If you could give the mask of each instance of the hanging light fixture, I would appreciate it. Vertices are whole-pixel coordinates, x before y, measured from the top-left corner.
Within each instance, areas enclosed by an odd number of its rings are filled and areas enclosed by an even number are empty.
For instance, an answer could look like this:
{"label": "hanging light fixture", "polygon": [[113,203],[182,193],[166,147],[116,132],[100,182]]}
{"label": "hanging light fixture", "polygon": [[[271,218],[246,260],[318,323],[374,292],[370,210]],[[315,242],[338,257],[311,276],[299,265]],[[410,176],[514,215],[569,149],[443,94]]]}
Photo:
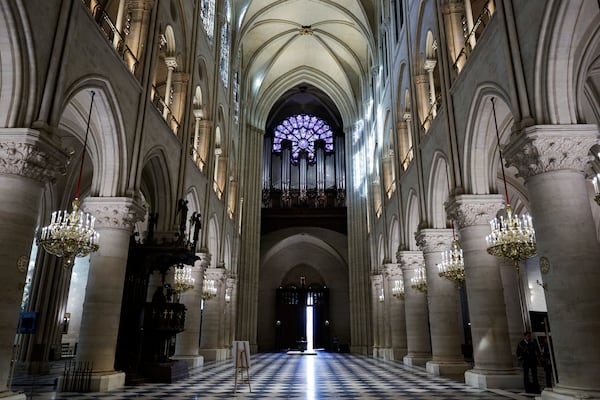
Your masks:
{"label": "hanging light fixture", "polygon": [[211,279],[204,279],[203,284],[202,300],[209,300],[214,297],[215,297],[217,293],[217,289],[216,285],[215,280]]}
{"label": "hanging light fixture", "polygon": [[38,244],[42,246],[48,253],[64,258],[64,267],[68,268],[73,266],[75,257],[84,257],[93,252],[97,251],[99,247],[99,234],[94,230],[95,218],[90,213],[79,211],[80,201],[79,200],[84,161],[90,126],[90,122],[95,92],[91,90],[91,100],[84,142],[82,152],[79,174],[75,196],[72,205],[72,211],[63,210],[53,211],[50,224],[42,228],[41,232],[38,238]]}
{"label": "hanging light fixture", "polygon": [[506,204],[505,209],[506,213],[506,217],[494,218],[490,223],[492,232],[486,238],[488,245],[487,252],[491,255],[513,261],[516,269],[519,270],[519,261],[536,255],[536,239],[531,217],[527,214],[522,216],[514,215],[509,202],[506,180],[500,142],[494,101],[493,97],[491,100],[502,172],[504,187]]}
{"label": "hanging light fixture", "polygon": [[454,222],[452,222],[453,241],[449,250],[442,252],[442,262],[437,265],[439,270],[438,275],[455,283],[457,287],[460,287],[465,278],[464,269],[463,251],[456,237],[454,229]]}
{"label": "hanging light fixture", "polygon": [[192,276],[192,267],[181,264],[175,268],[174,277],[174,290],[179,294],[194,288],[195,280]]}
{"label": "hanging light fixture", "polygon": [[402,279],[399,279],[394,281],[394,286],[392,289],[392,296],[398,299],[403,299],[405,294],[404,283]]}
{"label": "hanging light fixture", "polygon": [[416,290],[422,292],[426,292],[427,290],[427,286],[425,269],[424,267],[420,267],[416,269],[416,276],[411,277],[411,287]]}

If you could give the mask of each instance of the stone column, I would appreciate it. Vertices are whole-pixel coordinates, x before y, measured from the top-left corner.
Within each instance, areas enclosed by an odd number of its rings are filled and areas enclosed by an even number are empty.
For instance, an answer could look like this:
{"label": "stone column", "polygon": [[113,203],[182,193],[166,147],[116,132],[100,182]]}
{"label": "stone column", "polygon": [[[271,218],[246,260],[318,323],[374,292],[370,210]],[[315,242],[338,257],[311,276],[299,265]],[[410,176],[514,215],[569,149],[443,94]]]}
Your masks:
{"label": "stone column", "polygon": [[559,376],[558,383],[554,389],[545,389],[541,399],[565,399],[600,398],[600,381],[597,376],[600,369],[600,320],[598,316],[600,301],[598,294],[600,249],[590,206],[590,198],[583,170],[590,157],[589,150],[599,139],[597,125],[555,125],[551,126],[534,126],[526,128],[512,139],[506,152],[507,162],[517,167],[521,176],[525,177],[525,185],[528,191],[533,221],[537,239],[537,248],[543,280],[546,285],[546,298],[556,364]]}
{"label": "stone column", "polygon": [[205,299],[203,303],[202,319],[202,323],[199,354],[203,356],[206,361],[218,361],[226,359],[226,354],[221,343],[222,339],[221,333],[223,321],[222,315],[223,315],[224,292],[223,283],[225,270],[221,268],[208,268],[205,272],[205,280],[209,279],[214,280],[217,291],[216,296],[209,299]]}
{"label": "stone column", "polygon": [[404,364],[411,366],[416,365],[421,366],[425,366],[426,362],[431,360],[431,346],[428,317],[427,295],[410,287],[411,278],[416,276],[416,271],[419,267],[423,267],[424,260],[422,251],[400,251],[398,254],[398,259],[403,271],[403,279],[405,283],[405,308],[407,347],[407,354],[403,360]]}
{"label": "stone column", "polygon": [[227,351],[227,358],[231,358],[231,344],[233,343],[235,336],[235,315],[236,309],[235,305],[237,278],[230,274],[226,281],[225,304],[225,343]]}
{"label": "stone column", "polygon": [[419,133],[418,136],[421,137],[424,133],[424,125],[428,116],[429,108],[429,78],[427,74],[419,74],[415,76],[415,86],[417,93],[417,110],[419,114],[419,124],[417,127]]}
{"label": "stone column", "polygon": [[424,67],[428,74],[429,88],[429,108],[431,112],[432,119],[436,117],[437,113],[436,104],[436,94],[435,87],[434,70],[437,63],[437,59],[426,59],[425,62]]}
{"label": "stone column", "polygon": [[[519,283],[519,274],[515,270],[514,261],[499,260],[499,265],[502,283],[504,290],[504,301],[505,301],[509,335],[510,343],[510,348],[513,349],[513,364],[517,366],[516,351],[518,344],[522,339],[525,330],[523,316],[521,309],[518,284],[524,285],[525,291],[528,292],[525,281]],[[522,268],[522,275],[525,275],[526,269]]]}
{"label": "stone column", "polygon": [[194,135],[192,145],[193,150],[192,151],[192,157],[194,161],[198,167],[201,171],[204,169],[203,161],[200,156],[200,123],[203,117],[203,110],[199,108],[195,108],[197,109],[193,109],[194,123]]}
{"label": "stone column", "polygon": [[28,263],[40,209],[41,198],[45,183],[54,181],[58,175],[64,174],[68,155],[60,150],[60,144],[53,142],[48,134],[30,129],[12,129],[0,128],[0,193],[0,264],[2,268],[2,289],[0,297],[0,398],[5,399],[25,399],[26,395],[9,392],[9,379],[15,333],[17,329],[19,314]]}
{"label": "stone column", "polygon": [[179,135],[184,118],[182,117],[185,110],[187,86],[189,79],[189,74],[181,72],[175,72],[172,77],[172,86],[173,98],[171,104],[171,111],[175,121],[170,121],[170,126],[175,134]]}
{"label": "stone column", "polygon": [[382,272],[382,284],[384,300],[382,307],[382,327],[380,349],[380,357],[385,360],[393,360],[393,353],[391,343],[391,321],[390,308],[393,298],[391,288],[385,272],[387,269],[387,265],[390,265],[389,261],[384,261]]}
{"label": "stone column", "polygon": [[180,302],[186,306],[185,330],[177,335],[176,339],[175,354],[170,359],[185,361],[189,367],[194,368],[203,365],[203,357],[199,355],[200,328],[201,322],[202,283],[204,276],[204,271],[208,264],[204,255],[206,253],[197,253],[196,255],[201,259],[196,261],[192,271],[192,276],[194,280],[194,288],[182,294]]}
{"label": "stone column", "polygon": [[455,64],[456,72],[460,72],[466,61],[466,54],[461,54],[464,48],[465,41],[463,33],[462,16],[465,12],[464,2],[460,1],[445,1],[442,7],[442,11],[444,15],[445,28],[449,55],[451,64]]}
{"label": "stone column", "polygon": [[167,67],[167,75],[166,79],[165,88],[164,98],[165,106],[163,110],[163,117],[168,121],[167,117],[170,111],[171,101],[171,94],[173,75],[174,71],[177,66],[177,62],[175,57],[165,57],[165,63]]}
{"label": "stone column", "polygon": [[150,19],[150,14],[154,4],[154,0],[127,0],[127,8],[131,17],[129,34],[125,36],[125,41],[132,54],[126,53],[126,61],[131,71],[136,71],[136,76],[140,76],[138,65],[143,56],[143,51],[147,48],[146,43],[146,38],[148,34]]}
{"label": "stone column", "polygon": [[461,328],[459,324],[460,317],[459,292],[455,283],[439,276],[438,264],[442,262],[442,252],[451,248],[453,237],[452,230],[446,229],[421,229],[417,235],[417,243],[423,251],[428,287],[427,295],[429,303],[429,315],[431,338],[432,360],[426,363],[427,371],[435,375],[456,376],[462,376],[469,366],[464,360],[461,346],[463,339]]}
{"label": "stone column", "polygon": [[198,122],[199,129],[198,140],[198,153],[201,160],[201,169],[203,172],[208,171],[207,167],[209,162],[209,152],[211,140],[212,125],[211,121],[203,120]]}
{"label": "stone column", "polygon": [[130,198],[118,197],[93,197],[84,199],[82,208],[96,217],[96,229],[100,235],[99,250],[91,255],[89,272],[82,314],[77,360],[93,362],[93,372],[91,380],[91,391],[102,392],[124,386],[125,374],[114,370],[115,355],[120,319],[121,305],[130,238],[134,224],[146,214],[143,207]]}
{"label": "stone column", "polygon": [[[402,360],[407,354],[406,326],[405,315],[404,294],[392,294],[392,298],[390,298],[389,303],[390,335],[392,350],[392,360]],[[399,264],[394,264],[390,263],[385,265],[385,272],[390,288],[395,287],[395,281],[403,281],[403,277],[402,270]]]}
{"label": "stone column", "polygon": [[512,356],[508,332],[508,326],[501,278],[497,259],[487,253],[486,237],[490,232],[490,221],[503,206],[503,197],[499,195],[460,195],[451,200],[447,207],[448,214],[458,223],[459,238],[463,249],[465,268],[465,280],[473,344],[474,368],[465,373],[465,381],[468,385],[480,388],[521,388],[523,384],[522,373],[513,367]]}
{"label": "stone column", "polygon": [[372,356],[375,358],[379,358],[382,339],[382,326],[383,322],[382,307],[381,297],[382,293],[381,291],[382,287],[382,274],[371,274],[371,300],[373,311],[373,345]]}

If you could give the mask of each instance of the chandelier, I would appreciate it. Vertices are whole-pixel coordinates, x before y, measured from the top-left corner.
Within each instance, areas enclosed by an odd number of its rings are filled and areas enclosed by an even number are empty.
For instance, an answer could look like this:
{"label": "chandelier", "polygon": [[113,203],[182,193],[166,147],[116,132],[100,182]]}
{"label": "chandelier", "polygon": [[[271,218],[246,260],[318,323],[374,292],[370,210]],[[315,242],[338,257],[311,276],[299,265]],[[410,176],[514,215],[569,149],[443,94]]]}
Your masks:
{"label": "chandelier", "polygon": [[175,268],[174,279],[174,290],[179,294],[194,288],[195,279],[192,276],[192,268],[189,266],[180,265]]}
{"label": "chandelier", "polygon": [[209,300],[214,297],[215,297],[217,293],[217,289],[215,280],[211,279],[204,279],[203,284],[202,300]]}
{"label": "chandelier", "polygon": [[442,262],[437,265],[439,270],[438,275],[455,283],[457,287],[460,287],[465,278],[464,267],[463,251],[459,244],[458,240],[455,238],[452,243],[451,249],[442,252]]}
{"label": "chandelier", "polygon": [[404,283],[402,279],[400,279],[394,281],[394,285],[392,289],[392,296],[398,299],[403,299],[404,297],[405,292],[404,287]]}
{"label": "chandelier", "polygon": [[490,222],[492,232],[485,238],[488,244],[487,252],[491,255],[513,261],[516,269],[519,270],[519,261],[536,255],[536,239],[531,217],[527,214],[522,216],[514,215],[509,202],[506,179],[503,162],[495,110],[494,99],[491,100],[502,172],[506,203],[505,209],[506,217],[496,217]]}
{"label": "chandelier", "polygon": [[411,286],[412,288],[421,292],[426,292],[427,290],[427,285],[425,272],[425,268],[424,267],[420,267],[416,269],[416,276],[411,277]]}
{"label": "chandelier", "polygon": [[80,200],[79,200],[81,181],[83,170],[84,160],[89,132],[91,116],[95,92],[91,91],[91,100],[84,142],[82,152],[79,174],[75,196],[72,205],[72,211],[60,210],[52,212],[51,223],[47,226],[43,227],[38,238],[38,244],[42,246],[46,252],[60,257],[64,257],[64,267],[68,268],[73,266],[75,257],[84,257],[93,252],[97,251],[99,247],[99,234],[94,230],[95,218],[90,213],[79,211]]}

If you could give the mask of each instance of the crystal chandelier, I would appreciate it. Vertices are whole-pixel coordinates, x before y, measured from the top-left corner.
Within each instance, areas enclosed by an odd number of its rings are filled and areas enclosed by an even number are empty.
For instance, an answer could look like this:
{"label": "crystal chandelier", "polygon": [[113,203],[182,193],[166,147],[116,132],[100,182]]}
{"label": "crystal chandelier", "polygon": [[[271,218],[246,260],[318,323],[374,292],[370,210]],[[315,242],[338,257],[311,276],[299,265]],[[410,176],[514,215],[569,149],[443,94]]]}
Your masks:
{"label": "crystal chandelier", "polygon": [[392,289],[392,296],[398,299],[403,299],[405,293],[404,288],[404,284],[403,280],[399,279],[394,281],[394,285]]}
{"label": "crystal chandelier", "polygon": [[72,203],[72,211],[62,210],[52,212],[51,223],[47,226],[43,227],[38,238],[38,244],[42,246],[46,252],[60,257],[64,257],[64,268],[72,267],[74,262],[75,257],[84,257],[93,252],[97,251],[99,247],[99,234],[94,230],[95,218],[91,214],[79,211],[80,200],[79,200],[81,181],[83,170],[84,161],[90,125],[91,116],[95,92],[91,91],[91,101],[87,123],[85,138],[82,151],[81,162],[75,197]]}
{"label": "crystal chandelier", "polygon": [[451,249],[442,252],[442,262],[438,264],[439,276],[454,282],[459,288],[465,278],[464,267],[463,251],[459,244],[458,240],[455,238],[452,243]]}
{"label": "crystal chandelier", "polygon": [[211,279],[204,279],[203,284],[202,300],[209,300],[214,297],[215,297],[217,293],[217,289],[215,280]]}
{"label": "crystal chandelier", "polygon": [[426,292],[427,290],[427,285],[425,272],[425,268],[424,267],[420,267],[416,269],[416,276],[411,277],[411,286],[412,288],[421,292]]}
{"label": "crystal chandelier", "polygon": [[500,142],[495,110],[494,99],[492,98],[492,107],[494,118],[504,186],[506,203],[505,209],[507,218],[501,217],[494,218],[490,223],[492,232],[486,238],[488,245],[487,252],[491,255],[513,261],[517,270],[519,269],[519,261],[536,255],[536,239],[531,217],[527,214],[522,216],[514,215],[509,202],[506,179],[500,146]]}
{"label": "crystal chandelier", "polygon": [[192,276],[192,268],[189,266],[180,265],[175,268],[174,279],[174,290],[179,294],[194,288],[195,279]]}

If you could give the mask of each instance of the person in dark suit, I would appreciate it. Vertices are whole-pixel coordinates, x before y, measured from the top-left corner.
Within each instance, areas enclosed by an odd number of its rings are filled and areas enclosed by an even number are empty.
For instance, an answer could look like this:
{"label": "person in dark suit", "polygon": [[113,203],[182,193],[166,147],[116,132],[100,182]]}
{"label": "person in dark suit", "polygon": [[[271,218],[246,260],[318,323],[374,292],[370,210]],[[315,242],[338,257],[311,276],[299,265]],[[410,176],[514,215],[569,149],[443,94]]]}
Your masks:
{"label": "person in dark suit", "polygon": [[531,332],[528,331],[524,333],[524,338],[519,343],[516,350],[517,359],[522,363],[524,374],[524,388],[527,393],[540,393],[539,383],[537,376],[537,365],[540,354],[537,343],[532,339]]}

